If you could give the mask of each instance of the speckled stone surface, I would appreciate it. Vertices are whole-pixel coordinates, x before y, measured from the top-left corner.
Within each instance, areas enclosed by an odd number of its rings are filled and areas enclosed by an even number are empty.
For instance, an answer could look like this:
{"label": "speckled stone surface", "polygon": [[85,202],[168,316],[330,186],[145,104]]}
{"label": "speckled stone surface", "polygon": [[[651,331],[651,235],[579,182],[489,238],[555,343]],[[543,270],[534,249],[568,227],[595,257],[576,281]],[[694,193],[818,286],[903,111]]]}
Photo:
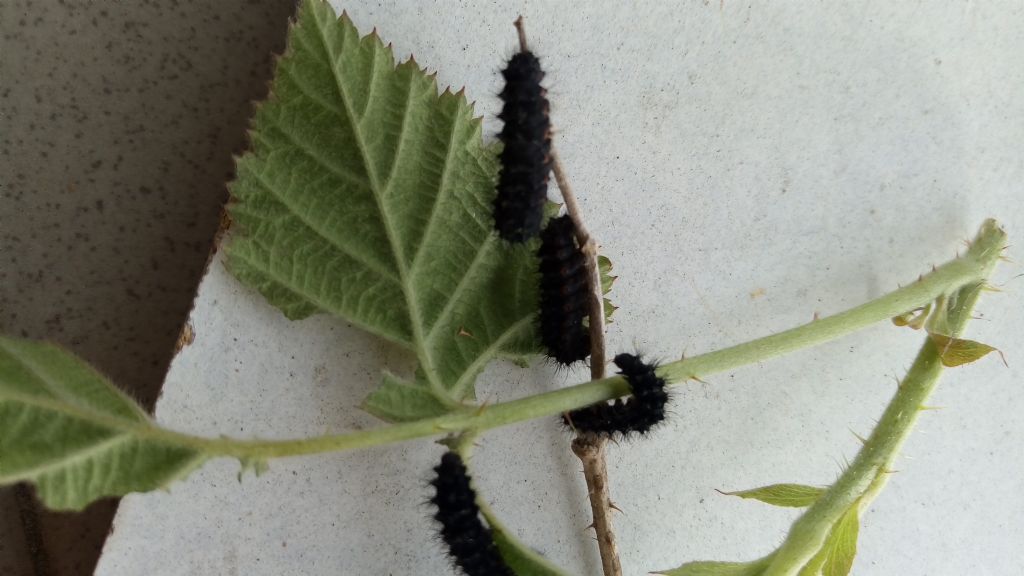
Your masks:
{"label": "speckled stone surface", "polygon": [[[270,71],[269,54],[280,50],[293,0],[160,1],[3,0],[0,4],[0,332],[58,341],[101,369],[146,405],[152,407],[202,272],[233,168],[231,154],[242,149],[251,100],[261,98]],[[0,574],[33,574],[33,563],[48,575],[90,574],[116,503],[100,502],[81,515],[43,513],[38,516],[39,538],[26,545],[12,490],[0,490]],[[34,561],[26,546],[38,546]]]}
{"label": "speckled stone surface", "polygon": [[[886,293],[953,256],[987,216],[999,217],[1010,234],[1014,259],[1023,259],[1024,105],[1017,92],[1024,83],[1024,14],[1015,1],[961,3],[857,2],[551,2],[453,2],[337,3],[365,33],[375,27],[403,58],[413,51],[419,64],[438,71],[440,85],[465,86],[493,138],[500,66],[516,44],[511,22],[520,10],[546,67],[556,140],[588,221],[620,275],[611,295],[619,309],[608,333],[612,351],[640,350],[663,360],[710,351],[840,311]],[[610,448],[609,467],[624,574],[635,575],[697,559],[752,560],[776,546],[797,512],[716,494],[778,482],[829,483],[860,446],[853,433],[867,434],[921,343],[922,335],[884,322],[834,342],[676,388],[672,418],[654,437]],[[237,482],[238,463],[219,459],[168,490],[125,497],[97,572],[102,576],[222,574],[268,575],[450,574],[429,520],[427,479],[443,448],[425,439],[363,451],[273,461],[267,474]],[[907,444],[889,487],[863,516],[855,576],[1022,574],[1024,443],[1020,286],[1019,265],[1007,264],[995,279],[1007,292],[986,294],[968,333],[1005,351],[1009,368],[995,356],[946,373],[931,403],[946,409],[926,414]],[[197,340],[174,360],[156,415],[164,425],[199,434],[282,439],[379,425],[355,407],[394,358],[386,346],[343,323],[322,316],[291,323],[214,262],[202,283],[193,315]],[[477,487],[516,534],[576,574],[598,574],[583,481],[555,417],[487,433],[474,453]],[[482,376],[477,397],[492,404],[582,378],[542,365],[523,371],[498,362]]]}

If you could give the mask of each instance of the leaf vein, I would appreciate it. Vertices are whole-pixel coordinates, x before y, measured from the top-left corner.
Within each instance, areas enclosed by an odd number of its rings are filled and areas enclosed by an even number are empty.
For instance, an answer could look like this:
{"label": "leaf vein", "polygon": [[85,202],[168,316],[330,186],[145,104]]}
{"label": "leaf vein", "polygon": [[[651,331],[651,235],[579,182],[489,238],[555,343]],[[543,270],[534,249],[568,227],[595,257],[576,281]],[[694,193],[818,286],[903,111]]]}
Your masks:
{"label": "leaf vein", "polygon": [[422,323],[422,316],[417,303],[411,292],[408,280],[408,271],[397,234],[385,208],[380,186],[361,132],[358,126],[355,113],[352,109],[352,103],[340,76],[337,63],[331,53],[327,34],[319,18],[315,18],[315,24],[337,88],[347,119],[369,180],[369,187],[376,202],[380,218],[385,230],[391,249],[394,254],[413,334],[413,346],[428,380],[435,392],[448,395],[447,391],[438,379],[431,354],[424,345]]}
{"label": "leaf vein", "polygon": [[510,326],[486,348],[479,354],[460,377],[453,388],[452,394],[456,397],[461,397],[467,387],[472,384],[477,373],[483,369],[484,365],[500,351],[504,345],[526,327],[532,327],[536,313],[530,313]]}
{"label": "leaf vein", "polygon": [[452,123],[452,127],[449,134],[445,156],[445,161],[438,187],[428,217],[427,224],[413,257],[410,267],[411,270],[416,270],[425,246],[437,220],[437,213],[443,202],[444,191],[448,188],[448,177],[450,173],[450,168],[452,164],[452,151],[455,137],[460,123],[461,115],[456,112],[456,116]]}
{"label": "leaf vein", "polygon": [[319,296],[297,288],[285,278],[259,262],[236,251],[233,253],[233,257],[244,262],[267,277],[315,306],[322,311],[330,312],[341,317],[346,317],[348,322],[370,333],[405,347],[411,346],[412,342],[395,334],[388,333],[377,327],[346,316],[325,301]]}
{"label": "leaf vein", "polygon": [[439,327],[443,325],[458,303],[462,293],[473,278],[482,263],[486,262],[483,256],[489,252],[490,247],[494,245],[495,235],[489,235],[481,247],[474,256],[469,268],[459,281],[447,300],[444,307],[428,330],[426,337],[428,343],[432,341],[437,332]]}
{"label": "leaf vein", "polygon": [[128,440],[135,440],[130,434],[119,434],[106,439],[98,443],[87,445],[78,450],[56,454],[57,460],[50,460],[39,465],[10,474],[0,475],[0,483],[7,483],[36,478],[41,475],[50,472],[59,471],[63,468],[67,468],[75,464],[89,460]]}
{"label": "leaf vein", "polygon": [[[289,197],[279,192],[265,180],[262,175],[252,172],[257,183],[279,202],[305,226],[317,236],[324,239],[331,246],[340,252],[358,262],[384,278],[398,284],[399,279],[394,272],[375,260],[367,258],[359,252],[343,245],[322,230],[319,224],[302,213],[290,201]],[[250,215],[254,216],[250,211]]]}

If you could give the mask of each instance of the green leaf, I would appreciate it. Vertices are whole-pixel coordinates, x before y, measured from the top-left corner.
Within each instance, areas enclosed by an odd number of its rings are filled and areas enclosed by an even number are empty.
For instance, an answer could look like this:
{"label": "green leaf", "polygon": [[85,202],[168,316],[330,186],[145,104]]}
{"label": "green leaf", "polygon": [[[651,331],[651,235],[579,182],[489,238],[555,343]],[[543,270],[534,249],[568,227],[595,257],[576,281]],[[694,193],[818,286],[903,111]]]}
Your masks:
{"label": "green leaf", "polygon": [[505,563],[517,576],[565,576],[568,574],[563,571],[527,545],[515,538],[486,505],[481,505],[481,511],[493,533],[495,543]]}
{"label": "green leaf", "polygon": [[852,505],[833,527],[821,549],[800,572],[798,576],[847,576],[852,568],[857,549],[857,542],[859,534],[859,502]]}
{"label": "green leaf", "polygon": [[[613,265],[610,259],[603,255],[598,255],[598,260],[599,274],[601,281],[603,295],[609,294],[617,276],[611,275]],[[618,308],[612,304],[610,299],[604,297],[604,308],[605,322],[609,324],[614,313]]]}
{"label": "green leaf", "polygon": [[54,509],[79,510],[98,498],[161,488],[191,472],[206,460],[206,454],[182,441],[180,436],[158,429],[139,406],[86,364],[52,345],[0,337],[0,486],[29,480],[36,484],[38,495],[46,505]]}
{"label": "green leaf", "polygon": [[614,282],[617,278],[617,276],[612,276],[611,273],[613,266],[609,258],[603,255],[598,255],[598,262],[602,286],[602,293],[607,294],[609,293]]}
{"label": "green leaf", "polygon": [[942,330],[935,329],[934,332],[955,336],[960,334],[949,331],[949,326],[961,326],[966,323],[966,316],[970,314],[970,303],[974,302],[985,288],[985,282],[975,282],[966,285],[952,293],[948,299],[944,316],[945,316],[946,324]]}
{"label": "green leaf", "polygon": [[797,508],[810,506],[825,492],[824,488],[815,487],[797,484],[790,484],[782,483],[743,491],[729,492],[722,492],[723,494],[748,499],[755,499],[773,505],[783,507],[793,507]]}
{"label": "green leaf", "polygon": [[475,379],[492,357],[533,354],[538,349],[534,318],[537,305],[536,262],[531,246],[508,247],[493,232],[491,209],[498,164],[494,148],[482,145],[481,124],[462,92],[438,94],[436,82],[412,60],[396,65],[390,49],[374,34],[361,38],[347,15],[337,19],[331,7],[320,0],[306,0],[290,33],[288,50],[279,61],[269,100],[260,106],[253,121],[251,151],[239,159],[230,215],[238,226],[227,249],[230,267],[239,279],[256,289],[292,319],[320,312],[334,315],[413,351],[420,366],[413,381],[401,382],[422,401],[404,401],[401,411],[383,406],[379,396],[371,396],[366,405],[390,418],[420,418],[435,415],[438,404],[452,408],[472,396]]}
{"label": "green leaf", "polygon": [[930,339],[935,345],[942,363],[945,367],[954,367],[973,362],[996,350],[994,347],[971,340],[950,337],[942,334],[930,333]]}
{"label": "green leaf", "polygon": [[667,576],[760,576],[772,561],[772,554],[763,558],[749,562],[732,562],[702,561],[687,563],[675,569],[655,573]]}
{"label": "green leaf", "polygon": [[410,383],[385,372],[383,379],[383,384],[370,394],[363,402],[362,408],[368,412],[382,419],[392,422],[405,422],[418,420],[426,417],[439,416],[452,411],[451,407],[439,402],[437,397],[427,387],[420,384]]}

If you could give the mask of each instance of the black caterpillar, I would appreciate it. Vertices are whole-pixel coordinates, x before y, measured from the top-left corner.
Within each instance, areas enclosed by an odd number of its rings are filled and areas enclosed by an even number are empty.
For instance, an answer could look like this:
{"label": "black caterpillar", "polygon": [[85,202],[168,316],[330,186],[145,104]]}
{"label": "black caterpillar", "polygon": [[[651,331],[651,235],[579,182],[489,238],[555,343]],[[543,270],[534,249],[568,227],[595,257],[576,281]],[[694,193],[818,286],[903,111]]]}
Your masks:
{"label": "black caterpillar", "polygon": [[563,423],[580,431],[592,433],[602,436],[611,437],[618,435],[627,436],[633,433],[645,434],[665,418],[665,407],[669,399],[665,381],[656,374],[656,365],[643,362],[639,356],[623,353],[615,357],[614,362],[629,385],[633,395],[626,400],[617,399],[612,403],[603,402],[574,411],[563,417]]}
{"label": "black caterpillar", "polygon": [[436,494],[430,501],[438,508],[434,518],[441,524],[441,535],[455,564],[469,576],[514,576],[513,572],[505,565],[494,543],[491,530],[483,523],[467,470],[461,458],[457,453],[449,451],[443,455],[439,466],[435,467],[436,477],[431,483],[436,488]]}
{"label": "black caterpillar", "polygon": [[540,274],[540,329],[542,342],[551,357],[561,364],[568,365],[585,358],[589,354],[590,346],[589,330],[584,324],[590,295],[587,289],[587,273],[584,255],[576,243],[576,229],[568,215],[551,219],[541,234],[541,245],[538,251]]}
{"label": "black caterpillar", "polygon": [[505,104],[499,116],[505,123],[498,138],[505,144],[500,157],[501,167],[494,206],[495,226],[500,237],[510,242],[521,243],[536,236],[540,230],[547,191],[549,173],[551,168],[550,151],[551,142],[549,114],[549,104],[545,96],[546,92],[540,83],[544,76],[538,59],[529,51],[514,54],[502,74],[507,85],[499,95]]}

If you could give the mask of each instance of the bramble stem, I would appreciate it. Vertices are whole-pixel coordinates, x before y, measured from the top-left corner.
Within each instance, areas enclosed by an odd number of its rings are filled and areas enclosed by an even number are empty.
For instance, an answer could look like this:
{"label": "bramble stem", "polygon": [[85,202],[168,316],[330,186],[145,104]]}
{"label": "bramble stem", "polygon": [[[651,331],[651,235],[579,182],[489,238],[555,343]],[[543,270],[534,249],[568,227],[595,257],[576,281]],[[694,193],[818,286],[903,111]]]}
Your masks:
{"label": "bramble stem", "polygon": [[551,150],[552,171],[565,202],[568,214],[572,220],[576,229],[577,239],[585,257],[585,262],[588,279],[587,285],[590,296],[588,316],[591,347],[591,357],[590,364],[592,381],[605,378],[606,354],[604,317],[605,319],[604,304],[598,259],[597,242],[589,233],[583,222],[580,209],[553,144]]}
{"label": "bramble stem", "polygon": [[[566,206],[567,213],[574,224],[576,238],[584,257],[587,280],[586,288],[589,294],[588,311],[590,346],[590,369],[592,382],[605,378],[606,361],[604,296],[602,290],[597,243],[585,226],[580,208],[556,149],[552,142],[549,154],[551,169]],[[596,534],[604,576],[621,576],[622,572],[612,523],[611,504],[604,439],[589,433],[578,433],[572,444],[572,450],[581,461],[593,517],[592,525]],[[515,22],[522,52],[529,51],[523,19],[520,15]]]}
{"label": "bramble stem", "polygon": [[612,505],[608,480],[606,450],[607,440],[592,434],[579,434],[572,442],[572,451],[581,461],[588,490],[588,496],[593,516],[593,525],[601,557],[603,573],[607,576],[620,576],[622,572],[615,535],[612,529],[611,513]]}
{"label": "bramble stem", "polygon": [[[853,505],[862,510],[877,496],[886,482],[894,461],[936,385],[943,369],[938,346],[930,337],[925,342],[913,364],[881,418],[855,459],[836,481],[792,526],[786,540],[776,553],[764,573],[768,576],[788,576],[800,573],[821,549],[833,527]],[[951,307],[948,312],[950,337],[959,336],[981,291],[979,285],[984,280],[978,279],[961,287],[950,301]],[[970,250],[988,255],[981,260],[986,263],[982,273],[983,277],[988,275],[1003,247],[1004,238],[998,233],[983,238],[984,229]]]}
{"label": "bramble stem", "polygon": [[[1005,235],[993,220],[987,220],[966,254],[937,268],[914,283],[847,311],[782,332],[717,351],[666,364],[658,372],[672,385],[678,385],[694,377],[703,377],[761,361],[849,334],[873,323],[886,320],[929,303],[939,296],[952,293],[965,286],[985,281],[992,266],[998,259]],[[469,407],[465,410],[433,418],[350,433],[292,440],[246,441],[195,437],[145,425],[130,429],[141,436],[160,438],[194,447],[213,456],[228,456],[253,459],[293,456],[364,448],[423,437],[442,435],[474,428],[489,429],[537,418],[550,417],[601,401],[605,401],[628,394],[630,389],[619,375],[480,408]],[[121,421],[111,419],[109,425],[115,429],[128,431]]]}

